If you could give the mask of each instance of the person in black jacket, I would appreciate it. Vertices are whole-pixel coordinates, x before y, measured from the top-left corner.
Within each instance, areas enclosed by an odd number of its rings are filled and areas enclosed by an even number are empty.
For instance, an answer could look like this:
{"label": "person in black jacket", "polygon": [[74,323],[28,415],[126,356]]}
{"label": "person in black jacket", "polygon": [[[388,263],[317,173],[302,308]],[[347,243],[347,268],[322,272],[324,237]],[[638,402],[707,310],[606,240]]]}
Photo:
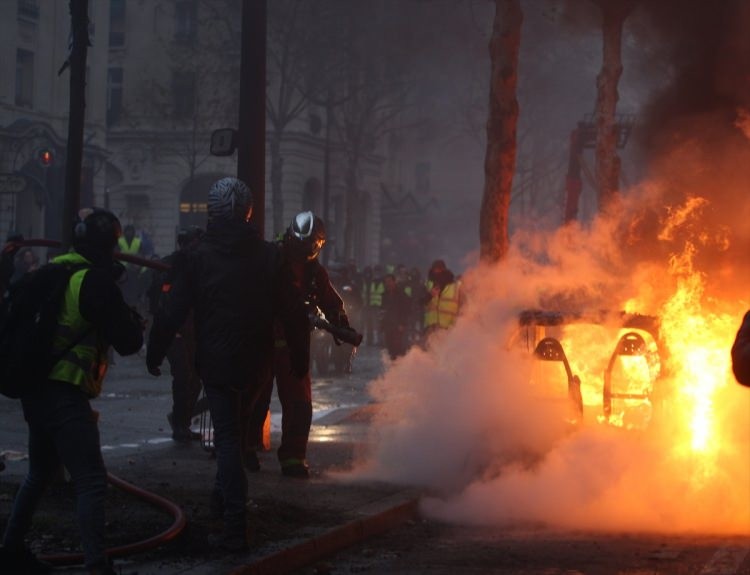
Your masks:
{"label": "person in black jacket", "polygon": [[125,302],[115,280],[124,270],[113,259],[113,252],[121,231],[119,220],[108,211],[92,208],[81,211],[73,235],[73,250],[54,259],[54,263],[70,266],[75,270],[69,282],[58,318],[54,347],[62,356],[53,366],[46,381],[22,398],[23,413],[29,427],[29,472],[17,494],[7,525],[0,554],[0,571],[31,573],[44,569],[24,545],[24,538],[30,526],[33,513],[46,487],[62,464],[70,473],[76,492],[76,512],[86,567],[93,573],[115,573],[106,557],[102,539],[105,525],[104,506],[107,478],[101,451],[96,413],[91,409],[89,399],[99,395],[107,366],[107,351],[110,344],[122,355],[134,354],[142,347],[143,327],[141,319]]}
{"label": "person in black jacket", "polygon": [[[273,373],[266,382],[260,398],[251,411],[245,434],[247,466],[251,469],[260,469],[254,449],[258,447],[272,392],[274,375],[282,408],[282,440],[277,453],[283,475],[305,479],[309,477],[309,467],[306,460],[306,452],[312,417],[312,409],[310,363],[310,323],[306,321],[289,326],[276,323]],[[307,210],[296,215],[280,244],[283,255],[285,277],[291,279],[296,301],[303,300],[310,312],[319,307],[334,326],[349,328],[349,324],[342,300],[330,281],[327,271],[317,259],[326,239],[324,222]],[[304,354],[304,361],[298,361],[299,365],[305,367],[304,372],[294,366],[297,354]]]}
{"label": "person in black jacket", "polygon": [[[289,283],[282,284],[279,251],[274,244],[264,241],[248,221],[252,210],[252,195],[243,181],[229,177],[216,181],[208,191],[208,228],[201,241],[174,264],[172,286],[163,296],[163,309],[155,318],[148,342],[147,366],[150,373],[160,375],[159,368],[174,337],[192,310],[194,317],[197,368],[207,396],[214,429],[214,442],[217,459],[217,473],[212,498],[212,510],[223,512],[223,532],[210,537],[211,544],[231,552],[248,549],[246,509],[247,481],[242,462],[240,434],[240,404],[254,402],[273,354],[273,322],[276,315],[285,309],[298,322],[308,321],[301,306],[281,308],[281,302]],[[292,365],[298,370],[307,369],[305,363]],[[305,357],[295,353],[295,360],[305,362]]]}
{"label": "person in black jacket", "polygon": [[750,387],[750,312],[746,312],[731,349],[731,355],[733,372],[737,381],[746,387]]}
{"label": "person in black jacket", "polygon": [[[166,416],[172,431],[172,439],[177,442],[187,442],[201,438],[200,433],[191,430],[191,420],[205,408],[199,410],[198,401],[202,386],[195,364],[195,333],[192,312],[176,335],[166,354],[172,378],[172,410]],[[165,265],[174,266],[189,248],[196,246],[203,234],[203,229],[196,227],[180,229],[177,236],[177,250],[161,260]],[[161,295],[164,290],[169,291],[172,283],[171,274],[167,271],[154,273],[152,282],[148,292],[149,310],[154,317],[161,313]]]}

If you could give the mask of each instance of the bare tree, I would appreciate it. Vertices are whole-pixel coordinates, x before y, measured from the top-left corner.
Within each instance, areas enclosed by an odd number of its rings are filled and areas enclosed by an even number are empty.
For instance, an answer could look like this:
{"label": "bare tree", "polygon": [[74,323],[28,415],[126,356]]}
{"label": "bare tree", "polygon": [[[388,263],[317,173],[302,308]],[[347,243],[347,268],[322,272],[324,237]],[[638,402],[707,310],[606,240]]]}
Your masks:
{"label": "bare tree", "polygon": [[604,212],[616,196],[619,189],[620,169],[620,159],[617,153],[617,141],[616,110],[618,98],[618,84],[623,69],[621,55],[623,24],[636,5],[637,0],[592,0],[600,7],[602,18],[602,30],[603,50],[602,67],[597,79],[597,95],[595,118],[597,132],[596,143],[596,178],[598,190],[599,209]]}
{"label": "bare tree", "polygon": [[353,10],[348,8],[347,36],[344,51],[345,86],[335,123],[346,157],[345,178],[345,212],[343,254],[345,258],[364,257],[364,246],[355,241],[355,223],[364,224],[360,208],[364,203],[360,180],[360,170],[365,159],[373,155],[385,135],[396,129],[396,118],[405,110],[409,88],[409,37],[403,31],[403,5],[396,2],[380,2]]}
{"label": "bare tree", "polygon": [[193,4],[185,3],[183,7],[194,11],[173,19],[177,23],[172,35],[163,34],[160,39],[167,66],[164,70],[149,68],[145,71],[146,77],[139,84],[142,90],[133,97],[131,108],[123,109],[123,122],[133,128],[146,128],[155,138],[157,133],[169,133],[168,140],[159,144],[160,150],[173,155],[183,161],[188,172],[187,182],[192,181],[203,163],[209,158],[209,134],[214,128],[235,125],[237,116],[239,53],[237,46],[240,21],[239,3],[235,0],[203,0]]}
{"label": "bare tree", "polygon": [[312,31],[311,21],[317,16],[313,3],[300,0],[276,0],[270,4],[268,32],[268,73],[269,83],[266,100],[266,110],[271,132],[269,144],[270,160],[270,177],[273,213],[273,230],[275,236],[284,229],[283,212],[284,205],[282,192],[283,176],[283,155],[281,147],[284,135],[290,125],[306,108],[309,100],[320,88],[317,82],[313,87],[311,84],[316,75],[310,71],[309,54],[311,49]]}
{"label": "bare tree", "polygon": [[491,60],[489,115],[487,122],[487,144],[485,160],[485,186],[480,217],[480,256],[483,261],[495,262],[503,258],[508,249],[508,216],[516,158],[516,129],[519,109],[516,94],[518,75],[518,60],[523,16],[519,0],[495,0],[496,9],[489,49]]}

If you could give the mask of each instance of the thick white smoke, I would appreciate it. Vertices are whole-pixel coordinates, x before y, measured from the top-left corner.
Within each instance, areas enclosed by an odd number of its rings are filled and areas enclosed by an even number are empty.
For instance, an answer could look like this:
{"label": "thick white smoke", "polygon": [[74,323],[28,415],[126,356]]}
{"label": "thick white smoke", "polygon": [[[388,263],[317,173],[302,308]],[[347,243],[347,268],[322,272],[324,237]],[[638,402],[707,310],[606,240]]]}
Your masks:
{"label": "thick white smoke", "polygon": [[[639,265],[627,257],[623,233],[638,206],[660,202],[657,185],[630,194],[615,220],[599,219],[588,231],[575,227],[548,234],[515,237],[509,258],[495,268],[476,267],[463,276],[470,300],[455,328],[430,341],[426,350],[416,348],[392,365],[385,375],[370,386],[379,407],[372,429],[368,454],[350,476],[424,486],[434,494],[422,507],[431,516],[464,523],[493,524],[532,522],[586,529],[684,531],[750,533],[750,391],[733,382],[729,366],[729,350],[745,303],[717,304],[718,311],[706,309],[701,325],[673,334],[675,350],[694,337],[719,333],[712,343],[720,353],[711,359],[718,383],[707,398],[719,447],[709,454],[689,447],[691,419],[678,412],[685,396],[694,393],[685,386],[691,365],[673,366],[672,386],[674,415],[645,429],[630,431],[600,423],[601,404],[585,405],[583,425],[571,432],[565,425],[565,406],[540,397],[528,382],[533,363],[529,353],[508,345],[518,328],[518,312],[546,303],[619,311],[627,300],[640,302],[644,313],[671,314],[670,301],[683,284],[680,273],[657,258]],[[594,343],[611,354],[615,340],[592,342],[591,351],[577,349],[581,362],[597,352]],[[698,205],[684,221],[694,225],[701,212]]]}

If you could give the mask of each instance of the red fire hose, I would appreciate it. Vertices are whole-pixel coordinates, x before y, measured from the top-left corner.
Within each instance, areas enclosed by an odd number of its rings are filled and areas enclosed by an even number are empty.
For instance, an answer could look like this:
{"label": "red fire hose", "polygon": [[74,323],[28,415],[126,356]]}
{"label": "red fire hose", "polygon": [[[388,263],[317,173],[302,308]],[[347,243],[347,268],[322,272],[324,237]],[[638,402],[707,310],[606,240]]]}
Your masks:
{"label": "red fire hose", "polygon": [[[163,532],[144,540],[111,548],[106,550],[107,556],[113,558],[124,556],[153,549],[174,539],[183,531],[186,525],[186,518],[181,508],[172,502],[153,493],[140,488],[108,472],[107,476],[109,483],[121,490],[134,495],[171,514],[174,520],[171,526]],[[126,262],[163,271],[168,271],[171,267],[158,260],[154,260],[123,253],[114,253],[115,259]],[[44,561],[59,566],[66,566],[84,563],[83,553],[71,554],[46,555],[39,557]],[[39,247],[58,248],[62,245],[60,241],[44,239],[27,239],[8,243],[19,247]]]}
{"label": "red fire hose", "polygon": [[[146,501],[171,514],[174,518],[172,525],[167,529],[159,534],[144,540],[107,549],[106,553],[108,557],[113,558],[124,556],[153,549],[174,539],[182,532],[186,525],[186,518],[181,508],[172,502],[153,493],[140,488],[108,472],[108,481],[113,485],[123,491],[137,496]],[[58,566],[66,566],[84,563],[83,553],[71,554],[43,555],[39,559]]]}
{"label": "red fire hose", "polygon": [[[144,267],[148,267],[162,271],[168,271],[171,267],[159,260],[149,259],[125,253],[115,252],[114,258],[121,261]],[[59,240],[37,239],[29,239],[25,240],[21,240],[8,242],[8,245],[20,247],[37,247],[60,248],[62,244]]]}

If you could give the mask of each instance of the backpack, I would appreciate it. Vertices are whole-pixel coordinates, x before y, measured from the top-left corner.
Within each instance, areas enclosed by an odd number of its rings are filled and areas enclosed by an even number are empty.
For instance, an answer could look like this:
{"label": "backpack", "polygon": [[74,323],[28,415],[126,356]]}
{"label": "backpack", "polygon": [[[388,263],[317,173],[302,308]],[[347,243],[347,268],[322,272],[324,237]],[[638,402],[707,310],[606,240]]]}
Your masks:
{"label": "backpack", "polygon": [[25,275],[10,287],[0,307],[0,393],[10,398],[20,398],[43,382],[57,361],[79,342],[74,342],[62,351],[53,354],[53,343],[57,325],[57,319],[70,278],[77,271],[88,266],[76,265],[67,265],[51,263]]}

